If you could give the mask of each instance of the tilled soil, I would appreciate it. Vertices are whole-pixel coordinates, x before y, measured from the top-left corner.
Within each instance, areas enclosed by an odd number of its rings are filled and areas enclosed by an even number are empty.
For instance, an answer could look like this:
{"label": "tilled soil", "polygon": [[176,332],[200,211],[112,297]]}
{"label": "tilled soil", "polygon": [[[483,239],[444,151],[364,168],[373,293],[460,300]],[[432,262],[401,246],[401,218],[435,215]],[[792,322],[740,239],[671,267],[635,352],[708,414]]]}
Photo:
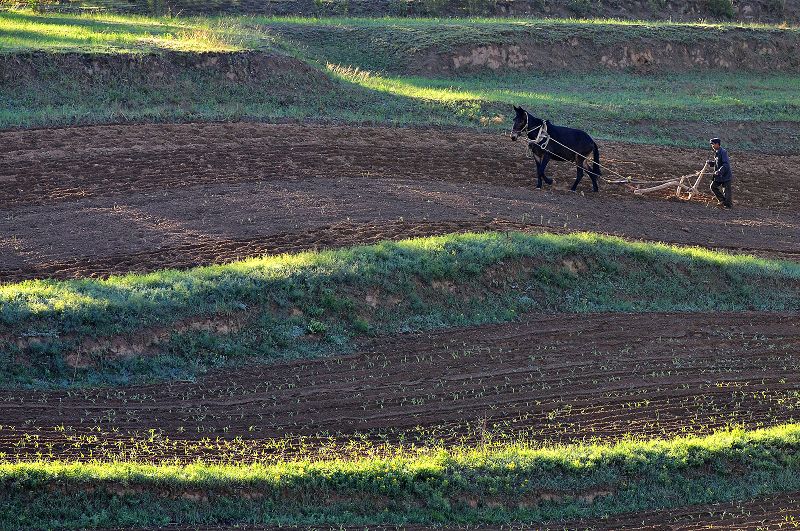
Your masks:
{"label": "tilled soil", "polygon": [[[669,193],[639,198],[624,186],[601,183],[601,193],[593,194],[587,177],[576,194],[567,192],[575,173],[567,163],[552,163],[549,172],[557,182],[543,191],[533,188],[533,161],[525,159],[523,147],[500,135],[429,129],[209,123],[203,124],[106,126],[0,132],[0,283],[38,277],[65,278],[91,276],[228,261],[259,254],[328,247],[465,230],[506,229],[531,230],[590,230],[636,238],[705,246],[794,259],[800,257],[800,182],[793,177],[800,157],[733,153],[736,209],[721,211],[706,193],[690,202],[669,198]],[[618,173],[661,179],[698,170],[710,152],[602,142],[601,159]]]}
{"label": "tilled soil", "polygon": [[[326,438],[399,442],[474,441],[509,435],[550,442],[596,439],[611,440],[625,435],[670,436],[684,432],[701,433],[734,423],[753,428],[795,420],[800,403],[800,329],[797,314],[748,313],[682,314],[613,314],[537,316],[526,322],[470,328],[373,340],[354,356],[298,361],[213,373],[195,382],[177,382],[117,389],[83,389],[68,391],[0,391],[0,449],[7,457],[28,459],[49,451],[63,460],[120,456],[148,461],[167,458],[247,461],[294,453],[297,446],[268,447],[267,438],[303,439],[307,450]],[[205,437],[217,443],[198,444]]]}

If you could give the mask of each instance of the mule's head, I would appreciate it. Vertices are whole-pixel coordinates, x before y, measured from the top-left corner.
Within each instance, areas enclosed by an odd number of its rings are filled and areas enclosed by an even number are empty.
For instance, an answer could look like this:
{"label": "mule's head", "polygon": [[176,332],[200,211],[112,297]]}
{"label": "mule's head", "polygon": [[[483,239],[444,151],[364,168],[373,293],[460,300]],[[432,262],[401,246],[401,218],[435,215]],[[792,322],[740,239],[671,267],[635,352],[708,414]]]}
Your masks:
{"label": "mule's head", "polygon": [[511,137],[512,141],[516,141],[520,134],[524,134],[527,128],[528,116],[526,111],[520,107],[514,106],[515,116],[514,121],[512,126]]}
{"label": "mule's head", "polygon": [[511,133],[511,139],[516,141],[520,135],[528,136],[528,133],[533,132],[538,133],[543,124],[543,120],[533,116],[524,109],[520,107],[514,106],[515,116]]}

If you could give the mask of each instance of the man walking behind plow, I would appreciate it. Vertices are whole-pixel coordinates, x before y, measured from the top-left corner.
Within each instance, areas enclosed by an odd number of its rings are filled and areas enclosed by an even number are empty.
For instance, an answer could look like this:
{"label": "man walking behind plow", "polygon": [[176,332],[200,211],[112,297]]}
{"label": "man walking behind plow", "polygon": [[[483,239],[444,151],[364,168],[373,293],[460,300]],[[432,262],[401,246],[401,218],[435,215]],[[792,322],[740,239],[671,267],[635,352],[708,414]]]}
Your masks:
{"label": "man walking behind plow", "polygon": [[729,158],[727,151],[721,147],[721,142],[719,138],[711,138],[710,143],[712,148],[715,152],[715,159],[707,162],[714,165],[715,172],[711,186],[711,190],[719,201],[728,209],[732,208],[732,189],[731,185],[732,179],[732,175]]}

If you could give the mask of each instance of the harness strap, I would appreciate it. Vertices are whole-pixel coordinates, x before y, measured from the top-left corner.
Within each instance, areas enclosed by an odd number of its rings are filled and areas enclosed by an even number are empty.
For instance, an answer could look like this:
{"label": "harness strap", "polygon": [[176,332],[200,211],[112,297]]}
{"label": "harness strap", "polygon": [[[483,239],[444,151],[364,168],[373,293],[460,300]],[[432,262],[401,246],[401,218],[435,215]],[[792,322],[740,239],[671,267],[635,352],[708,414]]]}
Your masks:
{"label": "harness strap", "polygon": [[536,138],[533,142],[543,149],[546,149],[549,144],[551,138],[547,130],[547,122],[543,121],[539,128],[538,134]]}

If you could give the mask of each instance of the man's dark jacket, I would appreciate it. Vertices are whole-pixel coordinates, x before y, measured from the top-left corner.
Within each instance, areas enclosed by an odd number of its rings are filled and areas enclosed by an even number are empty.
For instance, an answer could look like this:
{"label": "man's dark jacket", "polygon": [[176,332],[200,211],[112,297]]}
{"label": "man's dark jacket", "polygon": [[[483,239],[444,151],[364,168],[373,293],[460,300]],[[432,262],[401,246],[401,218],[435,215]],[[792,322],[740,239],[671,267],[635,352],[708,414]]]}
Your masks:
{"label": "man's dark jacket", "polygon": [[732,179],[732,175],[728,153],[724,148],[720,147],[715,156],[715,165],[714,182],[730,182]]}

